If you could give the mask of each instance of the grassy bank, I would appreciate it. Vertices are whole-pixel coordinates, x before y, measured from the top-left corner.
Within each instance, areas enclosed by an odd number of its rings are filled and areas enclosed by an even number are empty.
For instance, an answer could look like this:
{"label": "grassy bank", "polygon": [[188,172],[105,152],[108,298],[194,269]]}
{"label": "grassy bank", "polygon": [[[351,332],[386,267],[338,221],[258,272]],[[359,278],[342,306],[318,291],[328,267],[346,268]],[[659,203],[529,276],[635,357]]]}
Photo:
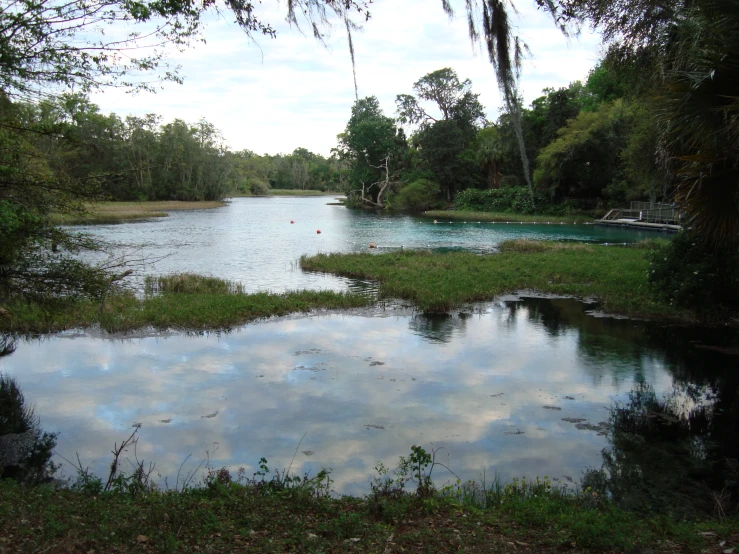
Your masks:
{"label": "grassy bank", "polygon": [[117,493],[92,494],[43,486],[27,489],[7,480],[0,482],[0,552],[287,552],[336,553],[351,552],[388,553],[487,552],[726,552],[739,541],[739,521],[731,518],[690,522],[627,513],[591,499],[567,499],[550,495],[507,500],[491,508],[480,509],[464,505],[437,494],[422,498],[409,494],[385,498],[328,498],[301,487],[278,489],[225,483],[183,492]]}
{"label": "grassy bank", "polygon": [[645,243],[636,247],[610,247],[572,243],[529,241],[512,241],[503,244],[501,254],[483,256],[470,253],[433,253],[422,251],[402,251],[377,255],[368,253],[350,254],[323,254],[301,258],[301,267],[306,270],[379,281],[381,297],[408,299],[425,311],[447,311],[467,302],[486,301],[504,293],[527,289],[556,294],[599,298],[607,311],[637,316],[689,318],[690,314],[682,312],[656,300],[648,288],[647,275],[648,265],[644,251],[651,243]]}
{"label": "grassy bank", "polygon": [[14,300],[4,306],[8,315],[0,319],[0,331],[23,334],[56,332],[67,329],[98,326],[109,332],[127,332],[144,328],[192,330],[213,330],[226,329],[266,317],[308,312],[319,309],[345,309],[365,306],[373,301],[360,295],[325,291],[302,291],[279,294],[261,293],[243,294],[237,284],[197,285],[190,282],[172,277],[163,279],[155,278],[147,283],[148,290],[157,290],[160,294],[137,298],[131,294],[118,294],[106,298],[103,303],[86,300],[69,301],[52,305],[43,305]]}
{"label": "grassy bank", "polygon": [[335,191],[304,190],[304,189],[270,189],[270,196],[334,196],[338,193]]}
{"label": "grassy bank", "polygon": [[85,224],[122,222],[155,217],[166,217],[169,211],[217,208],[227,205],[220,201],[199,201],[193,202],[171,201],[153,201],[151,202],[101,202],[88,205],[86,215],[75,217],[58,215],[53,218],[54,222],[60,224]]}
{"label": "grassy bank", "polygon": [[579,214],[566,216],[556,215],[539,215],[519,214],[503,212],[482,212],[455,210],[437,210],[424,212],[421,216],[431,219],[436,219],[440,221],[460,221],[475,222],[479,221],[492,222],[506,222],[545,223],[549,222],[558,224],[562,222],[569,224],[579,224],[587,222],[593,222],[594,218],[589,215]]}

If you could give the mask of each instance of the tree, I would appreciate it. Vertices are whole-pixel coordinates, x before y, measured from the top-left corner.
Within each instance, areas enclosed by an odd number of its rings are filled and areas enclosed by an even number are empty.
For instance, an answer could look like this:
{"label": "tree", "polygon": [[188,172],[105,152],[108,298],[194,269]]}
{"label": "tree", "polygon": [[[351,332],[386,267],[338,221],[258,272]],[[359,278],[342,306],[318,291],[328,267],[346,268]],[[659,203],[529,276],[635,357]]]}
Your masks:
{"label": "tree", "polygon": [[407,147],[405,137],[401,129],[397,129],[392,119],[383,114],[377,98],[373,96],[358,100],[352,108],[352,113],[344,132],[338,136],[339,144],[338,153],[349,165],[349,180],[352,187],[360,186],[364,196],[368,192],[371,204],[383,204],[377,199],[380,188],[379,183],[392,181],[388,175],[391,170],[397,172],[404,151]]}
{"label": "tree", "polygon": [[501,142],[501,137],[499,128],[494,124],[479,131],[473,147],[476,159],[478,163],[487,176],[488,188],[493,189],[501,188],[503,175],[501,171],[501,161],[504,151]]}
{"label": "tree", "polygon": [[[183,49],[199,37],[204,12],[226,10],[232,13],[236,22],[250,38],[256,35],[275,37],[276,31],[258,15],[258,6],[249,0],[210,0],[200,3],[184,0],[144,0],[132,2],[117,0],[81,0],[74,2],[50,2],[46,0],[27,0],[12,3],[0,11],[0,86],[7,94],[28,96],[53,95],[60,86],[84,91],[99,87],[150,88],[161,80],[181,81],[176,70],[170,70],[163,59],[164,46],[170,44]],[[321,27],[328,22],[329,13],[345,24],[348,33],[358,25],[350,20],[353,13],[368,15],[365,2],[358,0],[289,0],[287,4],[287,20],[298,27],[300,18],[307,22],[316,38],[322,39]],[[153,80],[137,79],[136,75],[148,76],[160,69],[165,70]],[[123,25],[131,25],[131,32],[124,34],[120,32]]]}
{"label": "tree", "polygon": [[[436,122],[440,120],[455,120],[461,124],[475,127],[485,123],[484,110],[478,99],[479,95],[471,93],[471,81],[467,79],[461,82],[453,68],[444,68],[427,74],[413,84],[413,88],[417,96],[402,94],[397,96],[396,101],[399,122],[406,124],[415,125],[421,123],[427,125],[431,122]],[[431,101],[442,116],[433,117],[421,104],[419,100]]]}
{"label": "tree", "polygon": [[538,166],[534,176],[537,186],[546,189],[554,199],[566,196],[592,198],[600,195],[602,190],[617,176],[620,169],[620,153],[624,146],[631,114],[620,100],[610,105],[604,105],[596,112],[581,112],[556,134],[558,138],[542,149],[537,159]]}
{"label": "tree", "polygon": [[[396,96],[396,104],[400,123],[419,125],[419,129],[412,141],[418,148],[421,161],[432,172],[434,180],[439,183],[447,201],[452,201],[456,191],[478,184],[478,172],[472,151],[468,150],[477,133],[479,126],[485,123],[484,111],[477,95],[472,93],[470,79],[460,81],[455,71],[449,67],[426,74],[413,85],[416,96],[404,94]],[[431,115],[432,110],[423,105],[423,101],[430,102],[438,115]]]}
{"label": "tree", "polygon": [[476,186],[481,182],[481,173],[471,145],[474,139],[474,135],[456,120],[442,120],[431,125],[423,127],[413,138],[413,142],[418,148],[420,158],[425,167],[431,170],[435,181],[439,183],[447,202],[452,202],[457,191]]}
{"label": "tree", "polygon": [[656,100],[658,154],[675,179],[675,198],[688,215],[691,226],[705,241],[735,250],[739,237],[739,141],[736,93],[739,83],[739,10],[732,0],[673,0],[656,4],[651,0],[621,1],[591,0],[559,0],[556,11],[566,21],[586,21],[603,32],[604,42],[610,46],[609,58],[635,67],[643,85],[650,88]]}

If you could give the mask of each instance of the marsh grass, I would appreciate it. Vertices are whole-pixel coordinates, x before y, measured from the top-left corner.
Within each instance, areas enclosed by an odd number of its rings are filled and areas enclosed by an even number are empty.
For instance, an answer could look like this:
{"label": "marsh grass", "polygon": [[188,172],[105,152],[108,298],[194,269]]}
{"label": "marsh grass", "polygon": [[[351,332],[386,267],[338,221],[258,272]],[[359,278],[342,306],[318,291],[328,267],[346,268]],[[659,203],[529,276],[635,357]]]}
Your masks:
{"label": "marsh grass", "polygon": [[87,205],[83,214],[72,216],[68,215],[64,216],[57,214],[52,216],[52,221],[57,224],[69,225],[111,223],[122,222],[159,217],[167,217],[169,211],[175,211],[216,208],[225,206],[225,202],[217,201],[195,201],[191,202],[177,201],[152,201],[150,202],[101,202]]}
{"label": "marsh grass", "polygon": [[227,292],[165,292],[140,298],[130,293],[120,293],[108,296],[103,303],[90,300],[62,301],[43,305],[16,300],[5,305],[10,317],[0,320],[0,331],[17,334],[50,333],[67,329],[97,327],[112,333],[133,331],[146,328],[188,330],[226,330],[259,319],[296,313],[304,313],[322,309],[334,310],[363,307],[373,303],[372,299],[358,294],[324,291],[296,291],[279,294],[267,293],[250,294]]}
{"label": "marsh grass", "polygon": [[557,242],[521,239],[516,240],[506,241],[500,244],[500,250],[504,252],[552,252],[570,250],[592,251],[595,246],[578,242]]}
{"label": "marsh grass", "polygon": [[144,289],[147,294],[168,293],[203,294],[230,295],[237,294],[245,294],[245,287],[240,283],[226,280],[214,277],[190,273],[179,273],[159,276],[146,276],[144,282]]}
{"label": "marsh grass", "polygon": [[463,252],[434,253],[426,251],[397,251],[379,255],[366,253],[344,254],[321,254],[300,259],[303,270],[329,273],[354,278],[370,279],[379,282],[379,298],[399,298],[409,300],[422,310],[430,312],[447,312],[466,303],[491,300],[504,293],[529,290],[555,294],[599,299],[605,311],[643,317],[692,319],[694,314],[676,309],[654,298],[647,281],[648,262],[643,248],[613,247],[527,241],[514,241],[503,245],[501,254],[481,255]]}
{"label": "marsh grass", "polygon": [[503,212],[484,212],[457,210],[431,210],[421,214],[422,217],[430,219],[437,219],[440,221],[462,221],[475,222],[479,221],[490,222],[505,222],[546,223],[558,224],[562,223],[571,224],[593,223],[594,219],[592,215],[584,214],[578,214],[565,216],[559,215],[522,214]]}

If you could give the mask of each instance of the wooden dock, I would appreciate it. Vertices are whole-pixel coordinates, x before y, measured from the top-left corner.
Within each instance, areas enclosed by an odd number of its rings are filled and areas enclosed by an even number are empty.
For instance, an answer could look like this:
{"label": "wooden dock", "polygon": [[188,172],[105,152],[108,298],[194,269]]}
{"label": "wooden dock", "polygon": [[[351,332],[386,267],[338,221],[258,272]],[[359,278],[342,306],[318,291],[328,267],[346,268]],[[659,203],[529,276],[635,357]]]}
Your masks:
{"label": "wooden dock", "polygon": [[683,228],[680,224],[682,215],[673,204],[651,204],[647,202],[632,202],[630,208],[626,209],[617,208],[611,210],[601,219],[594,222],[599,225],[626,227],[658,231],[677,232]]}

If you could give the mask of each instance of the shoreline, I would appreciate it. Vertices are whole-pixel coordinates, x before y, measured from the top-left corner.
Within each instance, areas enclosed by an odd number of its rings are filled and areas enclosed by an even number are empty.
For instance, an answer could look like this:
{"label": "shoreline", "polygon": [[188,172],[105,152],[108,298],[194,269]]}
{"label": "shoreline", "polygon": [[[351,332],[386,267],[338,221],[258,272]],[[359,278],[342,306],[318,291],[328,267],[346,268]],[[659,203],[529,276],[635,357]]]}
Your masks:
{"label": "shoreline", "polygon": [[131,222],[160,217],[167,217],[169,211],[184,211],[224,207],[228,204],[223,201],[170,201],[120,202],[109,201],[86,205],[87,213],[76,216],[53,215],[52,222],[58,225],[77,225]]}
{"label": "shoreline", "polygon": [[456,210],[430,210],[417,215],[421,217],[429,219],[437,219],[441,221],[462,221],[472,223],[483,222],[506,223],[512,223],[561,224],[594,224],[595,218],[589,215],[582,214],[565,216],[559,215],[554,215],[522,214],[502,212],[483,212]]}
{"label": "shoreline", "polygon": [[[495,301],[510,295],[564,297],[599,303],[598,313],[611,317],[625,317],[677,324],[724,326],[730,322],[676,309],[654,298],[646,277],[648,266],[645,253],[656,246],[654,240],[631,248],[601,248],[588,244],[529,241],[511,241],[502,244],[500,253],[483,256],[464,252],[395,251],[384,253],[322,254],[301,258],[302,270],[370,280],[377,283],[377,296],[343,292],[302,290],[279,294],[261,293],[227,293],[228,282],[196,275],[194,288],[186,291],[165,290],[139,298],[130,292],[110,295],[102,305],[90,299],[45,306],[14,300],[3,305],[9,316],[0,319],[0,331],[17,335],[48,334],[67,330],[96,328],[109,333],[127,333],[149,329],[160,331],[221,331],[266,318],[319,312],[323,313],[359,310],[374,313],[385,310],[385,301],[413,312],[446,312]],[[209,280],[223,283],[223,289],[204,289],[198,282]]]}
{"label": "shoreline", "polygon": [[378,487],[365,498],[332,496],[326,471],[312,478],[279,474],[237,479],[226,469],[209,468],[209,475],[202,485],[175,490],[160,490],[130,478],[115,492],[105,492],[88,476],[77,491],[48,485],[25,487],[8,480],[0,481],[0,553],[13,544],[13,552],[142,552],[204,551],[209,552],[366,552],[382,554],[401,552],[516,552],[529,553],[641,551],[655,552],[696,551],[715,553],[732,551],[739,540],[739,520],[734,515],[722,518],[701,516],[688,520],[658,513],[648,514],[623,510],[592,490],[566,495],[544,480],[487,485],[472,483],[416,492]]}

